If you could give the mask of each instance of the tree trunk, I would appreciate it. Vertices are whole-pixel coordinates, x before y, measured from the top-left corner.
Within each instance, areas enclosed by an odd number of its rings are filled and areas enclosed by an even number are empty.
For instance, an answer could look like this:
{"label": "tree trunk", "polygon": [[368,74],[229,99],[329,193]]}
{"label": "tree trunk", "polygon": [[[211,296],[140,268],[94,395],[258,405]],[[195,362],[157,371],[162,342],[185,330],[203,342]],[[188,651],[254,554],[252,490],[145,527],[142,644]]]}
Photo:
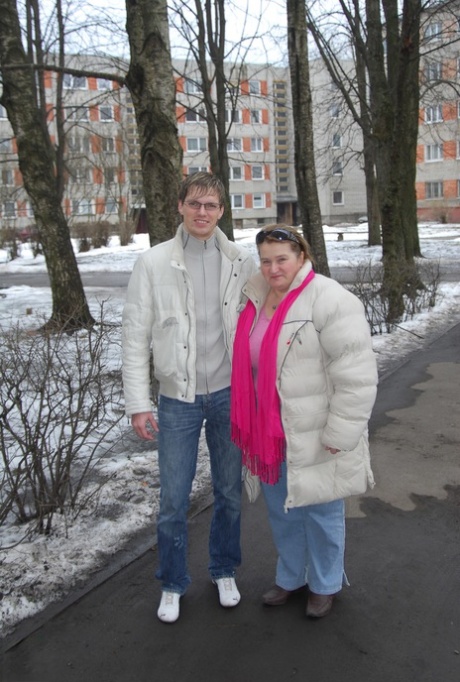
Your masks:
{"label": "tree trunk", "polygon": [[127,24],[131,55],[130,65],[126,80],[133,101],[139,133],[144,192],[150,240],[151,245],[171,238],[177,228],[177,215],[178,191],[182,173],[182,150],[179,143],[175,107],[175,86],[171,58],[166,0],[126,0]]}
{"label": "tree trunk", "polygon": [[302,222],[303,233],[311,246],[316,263],[315,271],[330,276],[318,197],[314,151],[312,102],[308,58],[307,28],[305,0],[287,0],[288,47],[294,126],[295,150],[295,171],[299,210]]}
{"label": "tree trunk", "polygon": [[15,0],[0,0],[0,62],[3,84],[3,92],[1,100],[7,111],[17,143],[19,167],[22,174],[25,188],[30,198],[50,280],[53,301],[51,316],[45,327],[49,329],[59,328],[74,329],[91,326],[94,322],[88,307],[70,237],[68,226],[61,206],[55,170],[55,159],[44,116],[37,101],[36,93],[35,72],[22,44],[20,24]]}
{"label": "tree trunk", "polygon": [[[227,131],[225,118],[226,102],[225,48],[226,34],[225,29],[226,25],[224,0],[204,0],[204,14],[201,0],[195,0],[196,16],[198,35],[197,45],[190,47],[196,59],[202,81],[204,101],[208,131],[209,152],[211,171],[221,179],[225,189],[226,200],[224,213],[219,222],[219,226],[230,240],[234,240],[232,212],[230,198],[229,160],[227,146]],[[211,92],[212,78],[208,72],[207,45],[214,70],[214,80],[216,92],[216,100],[214,104]]]}

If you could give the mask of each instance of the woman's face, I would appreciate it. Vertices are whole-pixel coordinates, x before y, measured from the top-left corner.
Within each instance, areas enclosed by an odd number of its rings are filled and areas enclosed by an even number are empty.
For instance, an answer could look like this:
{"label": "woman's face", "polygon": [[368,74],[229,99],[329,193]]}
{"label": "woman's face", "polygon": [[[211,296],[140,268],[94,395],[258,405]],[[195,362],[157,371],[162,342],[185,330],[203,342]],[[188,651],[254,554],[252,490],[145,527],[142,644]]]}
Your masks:
{"label": "woman's face", "polygon": [[305,261],[305,257],[303,251],[299,254],[293,251],[288,241],[272,242],[264,241],[259,248],[259,252],[262,274],[271,288],[279,293],[283,293],[287,291]]}

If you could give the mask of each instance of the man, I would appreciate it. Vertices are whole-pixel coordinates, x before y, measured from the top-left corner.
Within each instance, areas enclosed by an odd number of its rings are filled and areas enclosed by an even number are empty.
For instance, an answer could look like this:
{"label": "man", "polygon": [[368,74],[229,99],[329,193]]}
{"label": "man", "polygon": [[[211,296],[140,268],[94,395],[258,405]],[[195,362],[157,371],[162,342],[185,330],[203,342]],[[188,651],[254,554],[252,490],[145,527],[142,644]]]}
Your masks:
{"label": "man", "polygon": [[[152,430],[158,433],[158,448],[161,493],[157,527],[159,566],[156,576],[162,583],[162,596],[157,614],[160,620],[171,623],[179,618],[180,600],[190,582],[187,566],[187,514],[192,483],[195,474],[199,439],[203,423],[209,452],[214,496],[214,508],[209,541],[209,569],[211,578],[218,588],[220,604],[225,607],[236,606],[241,598],[235,582],[235,570],[241,560],[240,539],[241,455],[230,438],[230,369],[232,345],[243,285],[256,268],[250,255],[228,240],[217,224],[224,211],[224,188],[218,177],[202,172],[187,177],[180,188],[178,209],[183,219],[174,238],[150,249],[139,257],[130,279],[123,316],[123,375],[126,409],[135,431],[142,439],[153,439]],[[153,354],[154,374],[159,383],[158,422],[152,413],[150,397],[150,347]]]}

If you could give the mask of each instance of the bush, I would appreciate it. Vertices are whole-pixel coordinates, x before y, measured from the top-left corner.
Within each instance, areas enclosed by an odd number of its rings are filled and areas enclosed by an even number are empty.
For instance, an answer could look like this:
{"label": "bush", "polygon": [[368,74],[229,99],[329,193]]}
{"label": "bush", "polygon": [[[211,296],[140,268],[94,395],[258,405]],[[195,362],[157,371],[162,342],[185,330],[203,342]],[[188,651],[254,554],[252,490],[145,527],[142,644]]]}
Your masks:
{"label": "bush", "polygon": [[49,534],[55,513],[77,513],[85,506],[84,483],[102,454],[104,444],[122,418],[121,399],[121,381],[119,367],[113,368],[113,334],[102,325],[78,334],[39,335],[26,333],[19,325],[9,330],[0,330],[1,343],[4,349],[0,357],[0,441],[3,469],[0,473],[0,525],[12,514],[21,524],[36,519],[35,531]]}

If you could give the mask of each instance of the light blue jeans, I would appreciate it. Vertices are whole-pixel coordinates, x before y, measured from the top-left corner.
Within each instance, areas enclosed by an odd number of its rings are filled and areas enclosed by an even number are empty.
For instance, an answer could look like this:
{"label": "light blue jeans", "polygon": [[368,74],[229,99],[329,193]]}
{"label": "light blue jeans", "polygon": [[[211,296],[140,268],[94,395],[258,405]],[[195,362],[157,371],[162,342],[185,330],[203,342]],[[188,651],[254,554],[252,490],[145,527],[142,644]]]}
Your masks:
{"label": "light blue jeans", "polygon": [[241,452],[231,441],[230,426],[230,388],[209,394],[196,396],[194,404],[159,396],[158,418],[159,428],[158,445],[160,476],[160,504],[157,527],[159,566],[156,576],[161,581],[163,590],[184,594],[190,582],[187,564],[188,538],[187,515],[192,484],[196,471],[199,437],[204,422],[206,440],[209,451],[214,498],[213,514],[209,538],[209,571],[212,579],[235,576],[235,568],[241,564],[240,533],[241,493]]}
{"label": "light blue jeans", "polygon": [[345,529],[345,513],[343,500],[337,500],[332,502],[293,508],[285,512],[284,503],[287,496],[286,475],[286,464],[284,461],[279,481],[274,485],[262,484],[262,490],[266,501],[273,538],[278,554],[275,584],[287,590],[294,590],[308,583],[309,589],[316,594],[333,594],[339,592],[346,578],[344,571]]}

